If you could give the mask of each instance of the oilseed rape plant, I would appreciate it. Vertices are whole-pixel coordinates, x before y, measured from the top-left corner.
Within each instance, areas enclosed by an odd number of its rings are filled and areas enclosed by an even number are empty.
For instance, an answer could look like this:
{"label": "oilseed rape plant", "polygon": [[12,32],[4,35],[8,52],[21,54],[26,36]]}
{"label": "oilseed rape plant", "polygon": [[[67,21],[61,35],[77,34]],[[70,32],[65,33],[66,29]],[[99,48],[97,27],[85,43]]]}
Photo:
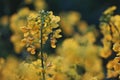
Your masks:
{"label": "oilseed rape plant", "polygon": [[120,16],[119,14],[115,15],[114,14],[115,9],[116,11],[116,6],[113,6],[109,8],[105,11],[104,12],[102,17],[101,18],[101,23],[102,25],[100,26],[103,34],[104,36],[103,40],[102,40],[104,47],[103,46],[104,50],[104,51],[108,51],[103,53],[105,54],[102,53],[103,57],[107,58],[108,57],[113,53],[115,54],[116,52],[116,57],[108,62],[107,66],[106,66],[108,70],[107,71],[108,75],[107,76],[108,78],[115,77],[119,77],[116,79],[120,79],[119,76],[120,78],[120,62],[119,64],[120,60],[120,55],[119,51],[120,45],[120,22],[119,24],[120,20]]}
{"label": "oilseed rape plant", "polygon": [[[36,52],[35,53],[36,48],[38,48],[39,46],[40,50],[39,48],[40,52],[38,54],[39,57],[40,55],[41,59],[41,65],[44,71],[45,66],[44,65],[44,59],[45,61],[44,56],[43,49],[44,45],[48,39],[50,39],[51,45],[52,48],[56,48],[56,45],[55,44],[57,40],[55,39],[62,37],[60,34],[61,31],[62,30],[57,27],[59,26],[58,23],[60,21],[60,17],[56,16],[53,15],[53,12],[49,11],[47,11],[41,10],[40,12],[36,14],[32,14],[28,17],[26,26],[22,27],[21,28],[21,29],[24,34],[24,39],[23,37],[22,41],[26,46],[27,47],[27,51],[31,53],[31,54],[35,54]],[[45,80],[45,73],[43,70],[43,80]]]}

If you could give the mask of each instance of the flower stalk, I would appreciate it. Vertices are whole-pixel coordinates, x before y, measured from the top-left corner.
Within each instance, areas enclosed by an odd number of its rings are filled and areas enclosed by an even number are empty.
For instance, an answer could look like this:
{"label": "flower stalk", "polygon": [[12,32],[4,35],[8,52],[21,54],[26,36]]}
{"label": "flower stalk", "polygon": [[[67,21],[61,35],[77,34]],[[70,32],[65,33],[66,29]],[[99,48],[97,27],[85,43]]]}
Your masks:
{"label": "flower stalk", "polygon": [[45,10],[41,11],[41,25],[43,25],[39,27],[41,27],[40,30],[40,39],[41,43],[40,41],[41,51],[40,49],[41,57],[41,64],[43,71],[42,72],[42,76],[43,80],[45,80],[45,69],[44,62],[43,49],[43,40],[42,42],[43,35],[42,31],[44,26],[44,11]]}
{"label": "flower stalk", "polygon": [[[50,39],[52,40],[50,40],[51,42],[51,46],[52,48],[56,48],[56,44],[54,44],[58,41],[56,39],[63,37],[60,35],[61,29],[59,29],[59,25],[58,22],[60,21],[60,17],[58,16],[54,16],[52,11],[46,11],[42,10],[38,13],[36,13],[30,14],[30,15],[27,20],[27,22],[28,22],[26,26],[22,27],[21,28],[21,29],[24,34],[24,38],[22,39],[22,43],[27,47],[27,51],[31,53],[32,55],[36,54],[36,49],[39,49],[40,54],[38,54],[38,56],[41,60],[41,62],[40,67],[42,68],[42,72],[39,73],[41,73],[40,77],[41,75],[42,80],[46,80],[46,74],[45,70],[46,68],[45,63],[45,59],[43,50],[44,48],[44,44],[46,44],[46,41]],[[49,35],[52,34],[52,36]]]}
{"label": "flower stalk", "polygon": [[[42,28],[40,29],[41,35],[40,33],[41,39],[41,44],[40,42],[41,47],[41,51],[40,49],[41,55],[41,63],[43,71],[42,72],[43,80],[45,80],[45,76],[44,67],[44,60],[43,51],[42,38]],[[42,26],[43,26],[43,25],[42,24]]]}

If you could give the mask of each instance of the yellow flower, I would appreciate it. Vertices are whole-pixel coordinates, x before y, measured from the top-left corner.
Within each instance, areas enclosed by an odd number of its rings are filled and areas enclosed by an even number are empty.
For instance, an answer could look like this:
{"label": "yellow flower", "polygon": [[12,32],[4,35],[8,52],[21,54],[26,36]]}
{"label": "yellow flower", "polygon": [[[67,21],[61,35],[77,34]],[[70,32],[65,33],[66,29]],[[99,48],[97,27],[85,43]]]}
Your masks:
{"label": "yellow flower", "polygon": [[120,50],[120,42],[116,42],[113,46],[113,50],[116,52],[119,52]]}
{"label": "yellow flower", "polygon": [[108,74],[109,79],[111,77],[115,77],[120,74],[120,62],[119,64],[120,60],[120,57],[115,57],[113,60],[109,61],[107,65],[108,73]]}
{"label": "yellow flower", "polygon": [[118,75],[119,74],[115,71],[111,70],[107,70],[107,78],[117,77]]}
{"label": "yellow flower", "polygon": [[115,10],[116,10],[117,7],[115,6],[113,6],[109,8],[102,13],[106,15],[111,13]]}
{"label": "yellow flower", "polygon": [[100,52],[100,56],[104,58],[107,58],[111,55],[112,51],[110,49],[102,48]]}

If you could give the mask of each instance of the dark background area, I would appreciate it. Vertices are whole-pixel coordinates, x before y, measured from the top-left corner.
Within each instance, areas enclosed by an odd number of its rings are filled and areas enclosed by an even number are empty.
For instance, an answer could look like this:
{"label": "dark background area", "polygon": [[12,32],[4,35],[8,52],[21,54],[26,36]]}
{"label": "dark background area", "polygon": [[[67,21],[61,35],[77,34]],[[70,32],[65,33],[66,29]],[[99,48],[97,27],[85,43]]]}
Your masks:
{"label": "dark background area", "polygon": [[[88,22],[90,24],[97,24],[98,22],[99,16],[100,16],[102,11],[103,11],[110,6],[115,5],[120,9],[119,3],[120,5],[120,0],[46,0],[46,2],[48,6],[49,10],[51,10],[57,13],[61,12],[62,11],[77,11],[81,13],[82,14],[82,18]],[[24,0],[0,0],[0,16],[7,15],[5,14],[10,15],[14,13],[20,8],[24,6],[28,6],[32,8],[32,5],[26,5],[24,4]]]}

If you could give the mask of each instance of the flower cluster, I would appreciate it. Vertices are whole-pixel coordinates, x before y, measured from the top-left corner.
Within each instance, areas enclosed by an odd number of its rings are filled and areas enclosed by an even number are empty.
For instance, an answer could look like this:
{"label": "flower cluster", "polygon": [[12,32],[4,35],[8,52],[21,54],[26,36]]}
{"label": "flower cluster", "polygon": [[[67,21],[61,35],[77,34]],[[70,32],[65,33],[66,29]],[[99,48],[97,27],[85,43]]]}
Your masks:
{"label": "flower cluster", "polygon": [[[38,80],[42,80],[42,74],[43,70],[41,66],[41,60],[39,59],[35,60],[31,62],[31,61],[28,62],[24,61],[20,61],[17,59],[13,57],[9,57],[6,59],[0,58],[0,80],[9,80],[7,79],[12,80],[35,80],[33,79]],[[46,66],[45,64],[46,71],[45,69],[46,76],[46,80],[54,80],[53,77],[54,79],[54,75],[51,73],[49,72],[52,72],[54,69],[55,68],[53,64],[47,61],[46,62]]]}
{"label": "flower cluster", "polygon": [[[65,39],[62,43],[61,46],[60,45],[57,49],[57,52],[59,56],[55,58],[51,59],[54,61],[52,61],[55,65],[56,66],[55,71],[56,69],[56,75],[59,74],[57,77],[61,77],[61,80],[72,80],[70,79],[79,80],[102,80],[104,77],[104,75],[102,71],[102,62],[100,58],[99,57],[99,45],[96,45],[94,44],[96,40],[97,34],[95,34],[96,32],[95,27],[89,27],[89,25],[84,21],[79,21],[79,24],[77,25],[79,32],[76,32],[73,37]],[[71,26],[74,27],[74,26],[75,25]]]}
{"label": "flower cluster", "polygon": [[[114,53],[117,53],[116,57],[112,60],[108,62],[107,66],[108,72],[108,78],[115,77],[117,77],[120,73],[120,62],[119,64],[120,60],[120,27],[119,29],[120,23],[119,24],[120,20],[120,15],[115,15],[113,14],[115,9],[117,8],[114,6],[111,7],[104,12],[102,17],[101,20],[102,20],[101,23],[102,24],[104,25],[101,25],[101,29],[104,36],[103,40],[101,41],[103,41],[104,49],[106,52],[104,52],[103,57],[107,58],[107,57],[111,55],[112,51]],[[105,19],[107,19],[106,21],[105,23]]]}
{"label": "flower cluster", "polygon": [[[32,5],[34,6],[35,10],[34,11],[32,10],[29,9],[29,7],[24,7],[19,9],[21,10],[18,10],[18,12],[12,15],[10,19],[10,28],[13,34],[12,33],[11,40],[12,44],[13,42],[15,52],[18,53],[20,53],[23,49],[24,45],[25,44],[21,43],[21,39],[23,38],[22,33],[20,29],[20,27],[25,25],[26,23],[26,16],[27,18],[29,14],[34,13],[35,13],[35,11],[42,10],[42,9],[46,9],[47,5],[45,1],[46,0],[24,0],[25,4]],[[4,25],[5,23],[5,19],[3,23]]]}
{"label": "flower cluster", "polygon": [[112,45],[111,41],[112,43],[115,38],[114,37],[113,31],[115,31],[115,26],[114,26],[111,18],[113,14],[116,9],[116,6],[113,6],[109,8],[103,12],[103,14],[100,19],[101,23],[100,24],[101,34],[102,32],[103,36],[102,40],[103,46],[101,50],[101,55],[100,53],[101,57],[106,58],[107,58],[111,55],[112,51],[111,49]]}
{"label": "flower cluster", "polygon": [[55,42],[56,44],[56,38],[58,38],[63,37],[59,34],[61,31],[62,30],[57,27],[60,25],[56,24],[60,21],[60,17],[56,16],[53,15],[53,12],[49,11],[46,12],[43,10],[41,11],[40,12],[36,14],[32,14],[28,17],[26,26],[21,27],[21,29],[24,34],[24,38],[22,40],[23,44],[24,42],[28,48],[27,47],[27,51],[31,52],[31,54],[35,54],[35,50],[37,47],[41,47],[40,44],[42,44],[42,45],[46,43],[46,42],[49,38],[50,35],[51,47],[55,48],[56,47]]}
{"label": "flower cluster", "polygon": [[[57,77],[59,76],[63,79],[61,80],[72,80],[70,79],[79,80],[89,80],[89,79],[93,80],[95,78],[99,80],[102,80],[104,76],[102,70],[102,66],[101,68],[102,63],[99,57],[98,56],[98,51],[99,51],[97,47],[95,45],[91,44],[87,43],[89,44],[79,44],[79,43],[76,39],[72,38],[68,38],[70,39],[65,39],[62,44],[62,46],[58,49],[57,53],[60,55],[57,57],[52,59],[53,64],[56,66],[56,73],[59,74]],[[59,75],[62,74],[64,75]],[[83,43],[82,41],[81,43]],[[72,46],[69,46],[70,45]]]}
{"label": "flower cluster", "polygon": [[111,54],[112,52],[111,48],[112,44],[111,41],[112,39],[111,32],[110,28],[108,24],[103,23],[103,24],[100,25],[101,33],[104,35],[101,41],[102,41],[103,47],[101,49],[100,56],[104,58],[108,58]]}
{"label": "flower cluster", "polygon": [[108,78],[115,77],[119,76],[120,72],[120,66],[119,61],[120,63],[120,57],[115,57],[114,59],[108,62],[107,67],[108,71],[107,69],[108,72],[107,73],[108,75],[107,76]]}
{"label": "flower cluster", "polygon": [[[15,52],[18,53],[20,53],[22,50],[24,46],[23,42],[22,44],[21,41],[22,37],[22,33],[20,29],[21,26],[25,25],[26,21],[26,19],[25,18],[29,15],[27,14],[32,13],[34,12],[28,9],[30,8],[25,7],[21,9],[17,12],[17,13],[12,15],[10,19],[10,28],[13,34],[12,33],[11,40],[12,44],[13,42]],[[18,45],[19,45],[19,46],[18,47]]]}

